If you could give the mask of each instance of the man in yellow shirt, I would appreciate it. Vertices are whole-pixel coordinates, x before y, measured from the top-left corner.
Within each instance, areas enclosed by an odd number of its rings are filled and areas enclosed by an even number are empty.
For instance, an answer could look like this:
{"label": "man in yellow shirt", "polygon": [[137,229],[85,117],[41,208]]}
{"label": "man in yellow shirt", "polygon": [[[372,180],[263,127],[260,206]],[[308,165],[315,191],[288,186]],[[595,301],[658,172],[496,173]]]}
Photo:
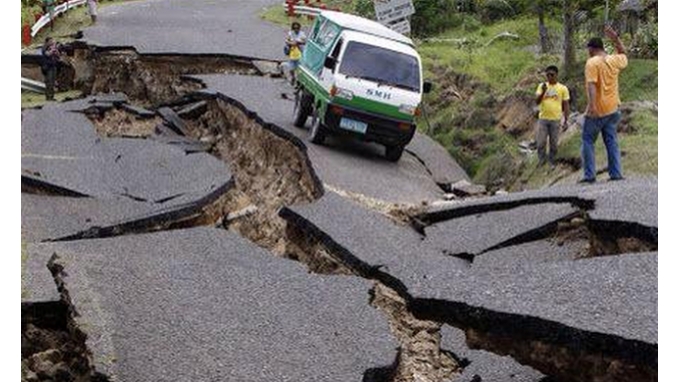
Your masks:
{"label": "man in yellow shirt", "polygon": [[570,97],[568,88],[557,81],[558,69],[556,66],[550,66],[546,68],[547,82],[540,83],[536,91],[536,102],[540,108],[536,137],[539,165],[545,164],[545,156],[546,142],[549,136],[550,143],[549,160],[551,166],[554,166],[554,160],[557,153],[558,141],[560,126],[565,127],[567,123],[569,114],[569,102]]}
{"label": "man in yellow shirt", "polygon": [[605,33],[615,46],[617,54],[608,55],[604,49],[603,43],[600,38],[592,38],[587,45],[590,57],[587,61],[585,68],[586,90],[588,101],[582,135],[582,158],[584,175],[580,182],[587,183],[592,183],[596,181],[594,144],[601,131],[608,158],[608,171],[610,180],[623,180],[620,153],[617,140],[617,126],[622,117],[619,108],[620,100],[619,96],[618,79],[620,71],[626,67],[628,63],[624,47],[616,32],[609,26],[605,26]]}

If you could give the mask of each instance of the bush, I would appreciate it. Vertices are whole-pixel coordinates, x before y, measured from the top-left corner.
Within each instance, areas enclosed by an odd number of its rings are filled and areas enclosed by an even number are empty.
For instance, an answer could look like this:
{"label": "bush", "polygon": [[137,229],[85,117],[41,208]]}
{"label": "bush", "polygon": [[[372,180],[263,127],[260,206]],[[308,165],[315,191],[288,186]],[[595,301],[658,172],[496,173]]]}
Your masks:
{"label": "bush", "polygon": [[365,18],[374,19],[375,17],[374,9],[374,5],[372,0],[353,0],[351,5],[352,13]]}
{"label": "bush", "polygon": [[[460,26],[464,19],[458,11],[456,6],[457,0],[414,0],[413,2],[417,13],[411,17],[412,34],[416,36],[427,36],[439,33],[449,28]],[[351,8],[353,13],[362,17],[375,19],[374,4],[372,0],[353,0]]]}
{"label": "bush", "polygon": [[643,24],[638,29],[633,39],[633,45],[631,50],[633,51],[636,57],[656,59],[658,58],[658,23],[656,22]]}

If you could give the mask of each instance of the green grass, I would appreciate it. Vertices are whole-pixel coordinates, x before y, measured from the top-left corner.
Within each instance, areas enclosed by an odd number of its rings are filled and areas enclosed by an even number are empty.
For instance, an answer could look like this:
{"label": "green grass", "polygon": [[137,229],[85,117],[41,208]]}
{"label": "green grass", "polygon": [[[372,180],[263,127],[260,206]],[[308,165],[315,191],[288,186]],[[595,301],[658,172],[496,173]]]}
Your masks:
{"label": "green grass", "polygon": [[21,23],[22,27],[26,25],[32,26],[35,22],[35,15],[42,13],[42,8],[36,5],[28,7],[24,5],[22,1],[21,16]]}
{"label": "green grass", "polygon": [[[502,94],[512,90],[518,81],[529,74],[535,73],[537,67],[541,67],[558,61],[559,57],[548,55],[536,57],[531,47],[537,44],[538,36],[535,18],[521,18],[514,20],[507,20],[489,26],[477,25],[471,28],[464,23],[459,27],[446,32],[432,39],[427,39],[419,44],[418,49],[422,56],[426,71],[433,66],[449,66],[456,72],[469,74],[481,82],[489,84],[494,93]],[[505,31],[520,37],[516,39],[510,38],[493,39]]]}
{"label": "green grass", "polygon": [[292,17],[288,16],[281,5],[277,4],[269,7],[264,8],[260,14],[260,17],[264,20],[280,26],[289,27],[293,21],[298,21],[301,25],[306,26],[312,25],[312,21],[308,20],[306,16],[300,16]]}
{"label": "green grass", "polygon": [[[542,187],[563,178],[570,180],[580,174],[567,164],[554,169],[536,166],[536,156],[525,156],[518,151],[518,140],[527,137],[514,138],[497,129],[493,118],[501,102],[511,96],[533,93],[537,82],[541,80],[540,71],[550,64],[561,66],[561,56],[554,54],[537,54],[538,34],[535,17],[522,17],[512,20],[505,20],[488,26],[472,20],[464,20],[460,25],[432,38],[417,42],[423,61],[425,78],[435,83],[435,90],[425,98],[431,128],[429,134],[441,143],[471,176],[474,181],[488,185],[500,184],[511,189]],[[630,123],[635,131],[619,135],[624,171],[631,174],[656,174],[658,170],[657,117],[647,110],[639,110],[631,116]],[[629,66],[620,74],[620,94],[623,102],[658,100],[658,60],[629,59]],[[587,53],[584,49],[577,49],[578,68],[569,78],[561,76],[560,80],[576,90],[577,111],[584,111],[586,102],[583,71]],[[562,142],[559,155],[570,163],[580,163],[580,132]],[[606,154],[601,141],[596,147],[598,169],[606,167]],[[547,24],[552,36],[561,31],[561,22],[551,19]],[[519,35],[518,39],[491,39],[504,32]],[[467,95],[463,101],[450,95],[450,88]]]}
{"label": "green grass", "polygon": [[[658,115],[650,109],[639,109],[632,113],[627,125],[630,132],[618,134],[619,145],[622,156],[622,164],[624,175],[629,177],[651,175],[658,175]],[[538,188],[556,181],[572,171],[563,167],[556,170],[551,170],[546,167],[536,169],[536,158],[532,158],[523,169],[521,177],[524,188]],[[564,160],[579,164],[581,156],[581,137],[580,132],[575,132],[562,142],[558,150],[557,161]],[[607,165],[607,154],[602,140],[599,136],[595,146],[596,169],[604,169]],[[566,178],[569,182],[581,177],[581,170]]]}
{"label": "green grass", "polygon": [[41,46],[46,37],[53,37],[58,41],[65,41],[70,39],[67,36],[85,28],[86,27],[91,25],[91,21],[87,11],[87,7],[82,6],[75,9],[70,10],[56,18],[54,22],[54,29],[52,30],[49,25],[45,26],[33,39],[32,46]]}
{"label": "green grass", "polygon": [[[42,106],[47,102],[45,99],[45,95],[26,91],[22,91],[21,96],[21,108],[32,108]],[[83,94],[78,90],[74,90],[65,92],[55,93],[55,100],[59,102],[69,99],[79,98]]]}
{"label": "green grass", "polygon": [[628,67],[621,72],[619,81],[620,95],[622,102],[635,100],[658,101],[658,61],[646,59],[629,59]]}

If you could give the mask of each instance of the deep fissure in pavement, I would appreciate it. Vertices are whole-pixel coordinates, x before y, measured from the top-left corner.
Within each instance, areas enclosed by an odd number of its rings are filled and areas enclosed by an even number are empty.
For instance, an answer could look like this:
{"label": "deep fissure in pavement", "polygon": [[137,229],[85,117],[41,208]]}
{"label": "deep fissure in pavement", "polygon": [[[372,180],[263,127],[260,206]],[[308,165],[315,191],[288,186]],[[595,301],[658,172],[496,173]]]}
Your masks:
{"label": "deep fissure in pavement", "polygon": [[73,316],[78,314],[73,307],[61,280],[61,269],[53,264],[52,259],[48,265],[57,285],[61,298],[59,302],[29,303],[22,303],[21,361],[22,381],[30,382],[37,381],[101,382],[110,381],[107,377],[95,371],[91,364],[91,353],[87,348],[85,334],[80,330],[75,322]]}
{"label": "deep fissure in pavement", "polygon": [[478,253],[444,253],[473,263],[475,256],[488,252],[537,240],[547,239],[552,240],[560,246],[569,241],[588,242],[587,246],[578,250],[575,258],[581,258],[616,255],[634,253],[655,252],[658,248],[658,229],[654,227],[647,227],[636,223],[617,221],[604,221],[591,219],[588,212],[595,207],[594,201],[572,197],[543,197],[522,200],[467,206],[454,209],[423,213],[410,216],[410,225],[418,232],[425,236],[425,228],[434,224],[467,216],[511,209],[524,206],[548,203],[570,203],[581,211],[558,221],[532,230],[504,242],[497,244]]}
{"label": "deep fissure in pavement", "polygon": [[470,348],[487,350],[500,355],[509,355],[521,363],[528,364],[544,373],[556,381],[601,381],[605,382],[624,381],[648,381],[657,380],[658,346],[635,340],[626,339],[618,336],[578,330],[559,323],[523,315],[516,315],[493,311],[458,302],[420,299],[413,302],[412,307],[416,317],[445,323],[464,330],[466,335],[466,342]]}
{"label": "deep fissure in pavement", "polygon": [[[229,201],[225,211],[246,211],[232,219],[228,219],[229,214],[224,214],[222,224],[275,253],[305,264],[311,272],[322,274],[368,276],[357,272],[338,260],[332,249],[325,245],[323,241],[281,218],[278,211],[283,207],[300,203],[310,203],[321,196],[320,182],[316,178],[303,150],[291,140],[278,136],[269,129],[282,133],[275,125],[267,128],[246,114],[237,106],[223,100],[209,101],[207,112],[194,121],[185,121],[194,139],[214,142],[212,152],[229,163],[234,173],[236,187],[229,194]],[[434,323],[413,319],[406,306],[405,300],[389,288],[380,285],[374,289],[372,305],[384,312],[388,319],[393,332],[401,344],[399,355],[393,366],[381,369],[381,373],[390,380],[402,382],[413,381],[440,381],[453,374],[457,367],[455,361],[439,348],[439,326]]]}
{"label": "deep fissure in pavement", "polygon": [[371,291],[371,305],[382,311],[386,315],[393,334],[399,339],[400,346],[392,376],[392,382],[446,381],[461,371],[462,367],[457,361],[455,355],[441,349],[441,324],[433,321],[417,319],[408,308],[408,302],[396,292],[380,282],[376,281],[374,287]]}
{"label": "deep fissure in pavement", "polygon": [[[86,95],[101,93],[123,92],[131,99],[143,105],[156,107],[166,102],[201,88],[201,84],[185,78],[185,75],[212,73],[223,73],[255,75],[259,73],[249,58],[230,55],[205,54],[199,55],[175,54],[140,54],[132,47],[96,47],[77,41],[67,45],[69,54],[62,57],[63,64],[60,68],[58,82],[60,90],[78,89]],[[22,59],[22,73],[39,81],[44,81],[39,69],[40,57],[36,55],[24,55]]]}
{"label": "deep fissure in pavement", "polygon": [[627,253],[654,252],[658,250],[658,228],[648,227],[636,223],[608,221],[599,221],[593,220],[588,222],[588,228],[591,234],[590,241],[589,256],[606,256]]}
{"label": "deep fissure in pavement", "polygon": [[267,128],[237,106],[222,99],[208,100],[208,110],[195,120],[186,120],[188,130],[192,138],[204,142],[210,142],[212,154],[228,163],[233,173],[234,187],[228,193],[222,215],[221,225],[240,234],[255,243],[281,256],[287,252],[286,223],[278,215],[278,210],[283,206],[301,203],[311,203],[323,194],[321,184],[312,169],[301,142],[274,126]]}
{"label": "deep fissure in pavement", "polygon": [[153,135],[157,125],[162,124],[162,119],[158,116],[147,118],[143,118],[135,115],[125,110],[116,108],[106,112],[102,112],[95,108],[86,114],[93,123],[95,129],[100,136],[107,137],[116,137],[139,138],[147,137]]}

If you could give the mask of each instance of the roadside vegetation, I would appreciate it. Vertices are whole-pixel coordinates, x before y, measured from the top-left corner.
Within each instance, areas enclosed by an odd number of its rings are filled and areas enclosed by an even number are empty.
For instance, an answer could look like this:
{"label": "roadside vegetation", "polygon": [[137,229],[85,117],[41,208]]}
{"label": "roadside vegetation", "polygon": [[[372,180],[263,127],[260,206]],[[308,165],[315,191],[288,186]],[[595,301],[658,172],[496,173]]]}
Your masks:
{"label": "roadside vegetation", "polygon": [[[534,92],[540,82],[545,81],[542,70],[549,65],[563,65],[559,52],[539,53],[537,42],[539,38],[535,18],[523,16],[485,25],[473,19],[463,19],[460,25],[433,37],[422,40],[419,46],[425,68],[425,77],[436,84],[435,91],[426,98],[426,118],[419,124],[422,129],[446,147],[451,154],[468,172],[475,182],[484,184],[492,190],[502,188],[512,190],[541,187],[562,181],[574,183],[580,176],[580,130],[576,124],[577,114],[585,110],[584,79],[582,69],[587,58],[584,48],[577,54],[576,68],[570,76],[561,75],[559,79],[571,89],[573,98],[571,128],[562,135],[556,168],[538,167],[535,152],[521,149],[520,144],[533,142],[535,129]],[[645,58],[630,58],[628,68],[620,75],[620,89],[624,118],[618,129],[624,169],[628,175],[656,175],[658,168],[658,121],[657,116],[658,84],[658,60]],[[597,146],[598,170],[606,169],[606,155],[601,140]],[[558,20],[549,20],[548,27],[556,37],[561,27]],[[585,33],[580,40],[587,40]],[[629,38],[626,46],[632,46]]]}
{"label": "roadside vegetation", "polygon": [[[657,174],[658,168],[658,17],[654,0],[636,2],[612,0],[608,11],[602,2],[579,0],[567,2],[552,0],[525,1],[521,0],[495,1],[413,0],[417,12],[411,20],[414,40],[423,59],[425,79],[435,84],[435,90],[425,98],[425,114],[419,122],[419,128],[442,144],[466,170],[475,182],[485,185],[492,190],[500,189],[515,190],[541,187],[559,182],[575,182],[580,176],[580,127],[576,124],[577,116],[585,110],[583,67],[587,58],[585,43],[592,36],[604,37],[602,33],[605,15],[619,32],[629,52],[629,67],[620,75],[620,88],[624,117],[619,127],[619,135],[624,171],[628,176]],[[534,92],[539,83],[545,80],[542,70],[549,65],[560,66],[560,81],[569,87],[573,97],[571,127],[562,134],[556,168],[537,167],[536,152],[531,150],[535,127]],[[331,6],[368,18],[374,18],[372,0],[325,1]],[[284,26],[291,22],[280,5],[263,11],[262,18]],[[600,171],[606,170],[606,153],[600,139],[597,145],[597,164]],[[565,20],[569,20],[572,32],[566,38],[564,31]],[[565,41],[569,41],[573,55],[566,52]],[[299,17],[302,24],[308,23],[306,17]],[[540,24],[544,33],[538,33]]]}

